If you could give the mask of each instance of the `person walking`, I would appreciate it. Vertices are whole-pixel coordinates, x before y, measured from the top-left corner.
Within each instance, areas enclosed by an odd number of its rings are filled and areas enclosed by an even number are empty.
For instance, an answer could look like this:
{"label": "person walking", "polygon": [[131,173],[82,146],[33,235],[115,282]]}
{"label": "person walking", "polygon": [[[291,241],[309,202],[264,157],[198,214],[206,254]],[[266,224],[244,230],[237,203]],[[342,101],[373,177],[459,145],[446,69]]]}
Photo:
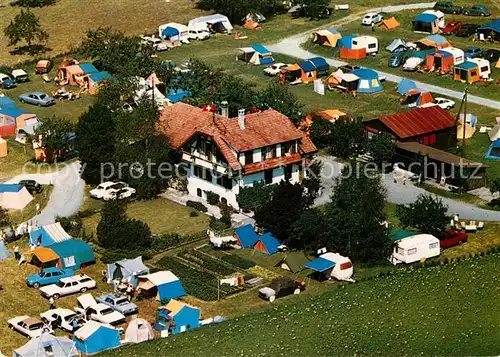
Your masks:
{"label": "person walking", "polygon": [[371,28],[372,32],[375,32],[375,24],[373,21],[371,24]]}
{"label": "person walking", "polygon": [[53,297],[51,296],[49,299],[49,309],[55,309],[55,301]]}
{"label": "person walking", "polygon": [[19,262],[19,260],[21,256],[19,250],[19,248],[16,244],[14,247],[14,256],[17,262],[18,260]]}
{"label": "person walking", "polygon": [[131,302],[133,298],[134,294],[134,290],[131,284],[129,284],[126,290],[127,297],[129,302]]}

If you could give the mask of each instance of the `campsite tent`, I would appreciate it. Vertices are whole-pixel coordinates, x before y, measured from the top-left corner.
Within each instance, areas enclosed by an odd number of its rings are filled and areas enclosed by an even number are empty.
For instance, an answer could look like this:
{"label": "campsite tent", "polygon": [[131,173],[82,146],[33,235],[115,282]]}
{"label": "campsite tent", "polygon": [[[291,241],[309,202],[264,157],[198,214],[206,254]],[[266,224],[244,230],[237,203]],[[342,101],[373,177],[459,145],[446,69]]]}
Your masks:
{"label": "campsite tent", "polygon": [[338,40],[337,44],[339,51],[340,58],[345,59],[362,59],[366,57],[366,48],[353,49],[353,40],[359,36],[356,33],[351,35],[345,36]]}
{"label": "campsite tent", "polygon": [[235,229],[233,236],[237,239],[237,243],[243,248],[250,248],[254,246],[257,242],[259,238],[258,234],[256,233],[252,224],[249,224],[242,226]]}
{"label": "campsite tent", "polygon": [[500,139],[500,124],[496,124],[488,133],[490,141],[492,141],[492,142]]}
{"label": "campsite tent", "polygon": [[315,43],[321,45],[332,47],[336,47],[337,45],[338,40],[342,37],[340,33],[336,30],[333,28],[326,28],[328,29],[324,29],[313,32],[312,37],[313,35],[313,43]]}
{"label": "campsite tent", "polygon": [[50,356],[57,357],[73,357],[80,356],[80,352],[77,350],[73,341],[66,337],[57,337],[48,333],[42,333],[41,336],[33,338],[23,346],[13,351],[12,357],[46,357]]}
{"label": "campsite tent", "polygon": [[108,282],[115,280],[120,280],[125,279],[135,287],[137,286],[138,282],[138,277],[142,275],[146,275],[150,273],[149,268],[143,264],[141,256],[131,259],[124,259],[111,264],[107,264],[107,278]]}
{"label": "campsite tent", "polygon": [[0,206],[6,209],[22,210],[34,199],[24,186],[16,184],[0,184]]}
{"label": "campsite tent", "polygon": [[400,26],[400,23],[394,18],[396,17],[392,17],[382,21],[379,26],[379,27],[383,29],[390,30],[394,29]]}
{"label": "campsite tent", "polygon": [[480,34],[484,34],[485,39],[486,38],[490,38],[493,40],[500,40],[500,19],[497,18],[491,22],[482,26],[482,27],[478,28],[477,32]]}
{"label": "campsite tent", "polygon": [[316,259],[306,263],[304,266],[316,272],[321,274],[325,274],[329,278],[334,278],[338,280],[350,280],[353,274],[353,267],[352,263],[348,257],[345,257],[337,253],[332,253],[328,252],[321,255]]}
{"label": "campsite tent", "polygon": [[268,255],[271,255],[276,253],[280,250],[278,248],[282,245],[270,232],[266,232],[259,237],[258,241],[254,244],[254,249],[258,250]]}
{"label": "campsite tent", "polygon": [[35,246],[49,247],[53,244],[72,239],[69,235],[63,228],[59,222],[51,224],[45,225],[41,227],[31,231],[29,234],[29,244]]}
{"label": "campsite tent", "polygon": [[395,52],[399,52],[404,51],[408,48],[403,40],[398,38],[399,39],[394,39],[385,49],[392,53]]}
{"label": "campsite tent", "polygon": [[75,332],[73,340],[74,340],[76,348],[83,353],[89,355],[121,346],[120,337],[118,330],[110,325],[104,324],[91,320],[89,320],[85,325]]}
{"label": "campsite tent", "polygon": [[188,28],[200,26],[199,27],[203,26],[205,29],[217,32],[225,32],[232,33],[233,28],[229,20],[226,16],[219,14],[212,15],[206,16],[196,18],[189,21]]}
{"label": "campsite tent", "polygon": [[16,103],[8,97],[4,95],[0,94],[0,108],[2,108],[8,106],[16,106]]}
{"label": "campsite tent", "polygon": [[102,83],[107,80],[111,79],[111,74],[106,71],[99,71],[101,72],[96,72],[92,73],[85,77],[84,78],[84,83],[88,90],[89,90],[89,94],[93,95],[97,93]]}
{"label": "campsite tent", "polygon": [[299,272],[304,269],[304,265],[309,262],[309,260],[306,255],[302,252],[291,252],[287,254],[285,258],[280,261],[277,265],[283,269],[291,271],[293,273]]}
{"label": "campsite tent", "polygon": [[182,89],[180,88],[176,88],[170,87],[167,94],[166,99],[167,97],[168,102],[173,104],[183,100],[184,98],[189,97],[192,95],[191,91]]}
{"label": "campsite tent", "polygon": [[359,93],[371,94],[379,92],[384,89],[379,79],[378,73],[376,71],[365,68],[360,69],[356,69],[351,73],[359,78],[357,89]]}
{"label": "campsite tent", "polygon": [[71,269],[78,270],[83,266],[87,266],[95,263],[95,256],[93,251],[89,244],[82,240],[78,239],[70,239],[50,245],[50,248],[59,258],[58,266],[65,269]]}
{"label": "campsite tent", "polygon": [[437,17],[438,23],[439,28],[444,28],[446,24],[445,23],[445,17],[444,13],[438,10],[433,9],[429,9],[424,11],[423,14],[428,14],[433,15]]}
{"label": "campsite tent", "polygon": [[145,275],[139,277],[138,288],[143,291],[149,296],[155,295],[156,299],[162,301],[180,297],[186,295],[186,292],[183,287],[179,278],[169,271],[160,271],[151,274]]}
{"label": "campsite tent", "polygon": [[13,109],[11,108],[13,107],[2,107],[4,108],[0,108],[0,136],[4,137],[17,135],[16,134],[16,129],[15,120],[14,120],[9,117],[4,114],[8,112]]}
{"label": "campsite tent", "polygon": [[491,72],[490,62],[484,59],[476,58],[475,59],[471,59],[458,65],[454,69],[454,80],[464,82],[471,84],[484,79],[489,79]]}
{"label": "campsite tent", "polygon": [[4,260],[5,260],[11,256],[11,255],[7,249],[3,240],[4,239],[0,239],[0,262]]}
{"label": "campsite tent", "polygon": [[176,334],[181,333],[196,328],[200,326],[200,310],[196,307],[187,304],[174,299],[171,299],[167,305],[159,308],[158,316],[158,320],[154,325],[155,329],[161,331],[168,329],[169,333]]}
{"label": "campsite tent", "polygon": [[398,85],[396,89],[397,92],[401,95],[406,95],[411,90],[416,90],[417,88],[416,83],[412,80],[406,79],[408,78],[403,78]]}
{"label": "campsite tent", "polygon": [[40,122],[35,114],[29,112],[25,110],[17,108],[16,106],[8,106],[0,108],[0,117],[2,120],[6,119],[14,121],[15,126],[18,131],[23,130],[27,133],[33,135],[35,130],[40,124]]}
{"label": "campsite tent", "polygon": [[[435,34],[434,35],[430,35],[425,37],[424,38],[417,41],[416,40],[416,44],[423,50],[430,49],[434,49],[438,50],[444,48],[451,47],[452,45],[451,44],[444,36]],[[415,56],[415,54],[412,55]]]}
{"label": "campsite tent", "polygon": [[407,108],[419,107],[418,108],[425,106],[427,104],[432,103],[434,102],[434,98],[433,98],[431,93],[429,92],[423,92],[417,89],[410,89],[406,95],[408,97],[403,100],[402,104],[407,106]]}
{"label": "campsite tent", "polygon": [[32,264],[41,268],[52,267],[56,266],[59,261],[59,257],[52,249],[44,247],[38,247],[32,251],[32,255],[31,264]]}
{"label": "campsite tent", "polygon": [[434,34],[439,32],[439,23],[440,21],[436,15],[427,13],[422,13],[416,17],[412,19],[413,31],[416,32],[430,33]]}
{"label": "campsite tent", "polygon": [[141,318],[134,316],[127,327],[125,334],[125,341],[129,343],[139,343],[154,339],[154,332],[149,322]]}
{"label": "campsite tent", "polygon": [[189,29],[187,26],[177,23],[170,23],[159,26],[159,37],[163,39],[168,39],[173,42],[178,41],[189,41]]}
{"label": "campsite tent", "polygon": [[238,54],[237,56],[239,60],[256,65],[266,64],[270,64],[274,62],[274,59],[271,52],[263,46],[259,44],[255,44],[248,47],[240,48],[238,50]]}
{"label": "campsite tent", "polygon": [[8,155],[8,142],[4,139],[0,137],[0,158],[2,158]]}
{"label": "campsite tent", "polygon": [[500,139],[496,139],[496,140],[492,142],[484,158],[496,160],[500,160]]}
{"label": "campsite tent", "polygon": [[452,47],[448,47],[427,55],[426,59],[426,63],[424,68],[427,70],[435,70],[441,72],[447,73],[451,71],[453,67],[458,65],[464,62],[465,58],[464,51],[460,49]]}
{"label": "campsite tent", "polygon": [[[465,128],[464,127],[464,123],[463,119],[459,119],[457,122],[457,140],[469,139],[473,136],[476,130],[470,123],[466,122],[465,124]],[[465,133],[464,134],[464,129],[465,129]]]}

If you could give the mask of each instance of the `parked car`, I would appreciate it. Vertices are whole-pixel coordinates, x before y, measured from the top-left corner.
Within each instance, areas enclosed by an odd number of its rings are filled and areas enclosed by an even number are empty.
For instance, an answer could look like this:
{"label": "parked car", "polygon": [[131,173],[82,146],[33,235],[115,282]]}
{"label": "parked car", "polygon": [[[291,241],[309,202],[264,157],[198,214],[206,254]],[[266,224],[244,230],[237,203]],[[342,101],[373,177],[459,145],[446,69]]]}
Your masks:
{"label": "parked car", "polygon": [[494,49],[489,49],[491,50],[487,50],[484,54],[484,58],[494,65],[496,64],[500,57],[500,50]]}
{"label": "parked car", "polygon": [[37,194],[42,192],[43,190],[43,186],[35,181],[36,180],[22,180],[17,184],[24,186],[28,190],[30,194]]}
{"label": "parked car", "polygon": [[61,279],[58,283],[45,286],[40,288],[40,294],[46,298],[52,297],[56,299],[62,296],[73,294],[80,292],[83,293],[90,289],[96,288],[96,282],[85,274],[78,275]]}
{"label": "parked car", "polygon": [[86,321],[83,316],[69,309],[61,308],[55,308],[57,309],[52,309],[40,314],[42,321],[53,328],[60,328],[68,332],[74,332],[84,325]]}
{"label": "parked car", "polygon": [[162,40],[161,38],[149,36],[142,36],[141,39],[141,44],[146,45],[151,45],[155,51],[165,51],[169,49],[173,45],[168,41]]}
{"label": "parked car", "polygon": [[276,76],[280,71],[282,67],[284,67],[288,66],[287,64],[283,63],[274,63],[274,64],[268,67],[263,70],[266,75],[272,76]]}
{"label": "parked car", "polygon": [[17,317],[8,320],[8,327],[30,338],[35,338],[41,336],[42,332],[54,333],[53,331],[49,326],[45,326],[43,322],[39,319],[34,317],[30,317],[25,315]]}
{"label": "parked car", "polygon": [[403,70],[408,71],[416,71],[419,65],[424,61],[422,58],[418,57],[411,57],[407,59],[403,66]]}
{"label": "parked car", "polygon": [[120,200],[132,197],[136,193],[135,189],[123,183],[117,183],[111,187],[107,194],[103,196],[104,201],[113,200]]}
{"label": "parked car", "polygon": [[352,65],[347,64],[340,67],[338,69],[342,70],[345,73],[349,73],[353,71],[361,68],[360,66]]}
{"label": "parked car", "polygon": [[[102,199],[107,200],[111,199],[112,195],[112,193],[111,192],[119,190],[129,186],[124,182],[116,182],[108,181],[98,185],[97,187],[89,192],[90,196],[91,197],[95,199]],[[132,193],[135,193],[134,189],[132,189],[134,192]]]}
{"label": "parked car", "polygon": [[262,298],[270,302],[274,302],[276,298],[278,298],[293,294],[296,295],[300,294],[301,291],[305,290],[305,283],[297,281],[286,278],[280,278],[274,280],[266,287],[260,289],[258,295]]}
{"label": "parked car", "polygon": [[50,60],[41,60],[39,61],[38,61],[35,67],[35,74],[42,74],[49,73],[53,67],[53,62]]}
{"label": "parked car", "polygon": [[30,93],[26,93],[19,96],[19,100],[23,103],[27,103],[39,106],[49,106],[55,104],[55,102],[53,98],[42,92],[34,92]]}
{"label": "parked car", "polygon": [[199,27],[201,28],[190,28],[188,32],[188,38],[191,40],[202,40],[209,39],[210,37],[210,33],[207,29],[203,28]]}
{"label": "parked car", "polygon": [[78,307],[75,307],[75,311],[82,314],[88,320],[92,319],[92,320],[113,325],[117,325],[125,322],[125,316],[121,313],[112,309],[111,307],[105,304],[96,302],[96,301],[91,294],[85,294],[77,297],[78,303]]}
{"label": "parked car", "polygon": [[463,7],[453,5],[452,1],[439,1],[435,3],[434,8],[436,10],[438,10],[444,13],[451,14],[458,14],[462,13],[463,9]]}
{"label": "parked car", "polygon": [[483,5],[479,4],[476,4],[472,6],[473,7],[463,9],[463,15],[470,16],[484,16],[482,17],[490,16],[491,14],[487,7]]}
{"label": "parked car", "polygon": [[14,69],[11,73],[13,79],[15,79],[17,83],[26,82],[30,81],[29,80],[29,77],[27,73],[22,69]]}
{"label": "parked car", "polygon": [[462,26],[453,34],[459,37],[470,37],[474,35],[479,27],[481,26],[477,24],[462,24]]}
{"label": "parked car", "polygon": [[449,21],[443,29],[442,28],[442,33],[446,35],[451,34],[455,32],[460,29],[463,24],[461,22],[457,21]]}
{"label": "parked car", "polygon": [[126,315],[137,314],[138,310],[136,305],[128,301],[127,297],[123,295],[118,296],[112,293],[108,293],[110,294],[105,294],[101,296],[97,297],[96,301],[103,304],[107,305],[114,310]]}
{"label": "parked car", "polygon": [[440,97],[436,97],[434,101],[435,104],[445,110],[447,110],[451,109],[455,107],[455,102],[449,99],[444,98]]}
{"label": "parked car", "polygon": [[365,26],[371,26],[372,24],[376,24],[382,22],[383,20],[383,15],[379,14],[381,13],[372,12],[371,13],[367,13],[363,18],[361,24]]}
{"label": "parked car", "polygon": [[405,52],[398,52],[396,53],[392,53],[391,57],[389,58],[388,65],[389,67],[396,68],[402,65],[407,59],[409,55]]}
{"label": "parked car", "polygon": [[483,57],[484,55],[484,51],[482,48],[474,47],[469,47],[464,51],[465,57],[466,59],[479,58]]}
{"label": "parked car", "polygon": [[26,278],[26,282],[29,287],[40,288],[38,287],[48,285],[55,284],[61,280],[61,279],[73,276],[74,272],[70,269],[61,269],[57,267],[44,268],[40,273],[27,276]]}
{"label": "parked car", "polygon": [[16,81],[12,79],[9,75],[2,73],[0,73],[0,86],[4,89],[9,89],[13,88],[17,86]]}
{"label": "parked car", "polygon": [[442,237],[440,237],[440,245],[441,249],[444,249],[452,247],[458,245],[460,245],[468,241],[468,236],[466,233],[452,230],[448,230],[443,233]]}

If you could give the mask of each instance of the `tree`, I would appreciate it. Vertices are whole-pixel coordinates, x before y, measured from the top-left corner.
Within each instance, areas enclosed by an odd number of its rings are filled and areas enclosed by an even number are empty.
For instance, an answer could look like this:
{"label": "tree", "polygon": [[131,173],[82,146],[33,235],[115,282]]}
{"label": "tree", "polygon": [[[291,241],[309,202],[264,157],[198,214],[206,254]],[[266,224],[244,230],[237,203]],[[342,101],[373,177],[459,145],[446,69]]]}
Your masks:
{"label": "tree", "polygon": [[254,212],[260,209],[265,203],[269,201],[276,188],[276,185],[266,185],[264,182],[260,181],[254,183],[253,186],[241,187],[238,194],[236,198],[238,205],[243,211],[248,212]]}
{"label": "tree", "polygon": [[353,119],[353,120],[341,118],[334,122],[328,135],[329,137],[326,141],[330,143],[328,150],[330,154],[345,159],[354,158],[363,153],[365,149],[366,143],[363,128],[359,119]]}
{"label": "tree", "polygon": [[297,5],[301,7],[298,12],[299,16],[308,17],[312,19],[318,19],[328,17],[330,14],[329,4],[330,6],[330,0],[293,0],[292,2],[295,7]]}
{"label": "tree", "polygon": [[39,18],[29,10],[21,10],[14,18],[4,30],[5,36],[9,38],[9,46],[13,46],[23,41],[26,42],[29,49],[33,49],[36,42],[45,43],[49,37],[48,33],[43,30],[39,22]]}
{"label": "tree", "polygon": [[43,120],[40,126],[35,131],[34,140],[37,141],[40,146],[48,152],[52,153],[55,160],[62,158],[71,150],[71,137],[67,134],[74,132],[74,124],[70,121],[66,119],[56,117],[52,117]]}
{"label": "tree", "polygon": [[268,230],[280,240],[284,242],[288,242],[293,224],[310,205],[311,201],[304,193],[304,188],[299,184],[292,184],[287,181],[281,181],[276,187],[270,199],[266,202],[260,208],[255,211],[254,217],[258,225]]}
{"label": "tree", "polygon": [[417,197],[416,201],[406,206],[398,206],[396,213],[402,225],[406,227],[412,227],[423,233],[431,234],[437,237],[439,237],[446,228],[447,225],[450,221],[450,217],[447,213],[449,207],[443,203],[441,199],[430,194],[422,194]]}
{"label": "tree", "polygon": [[16,6],[18,6],[28,8],[40,8],[53,5],[56,3],[56,0],[17,0],[10,4]]}
{"label": "tree", "polygon": [[304,108],[295,95],[288,89],[290,87],[281,85],[277,82],[272,81],[266,88],[266,89],[256,95],[253,104],[262,110],[271,108],[285,115],[293,122],[296,127],[298,127],[304,115]]}
{"label": "tree", "polygon": [[321,209],[316,208],[312,209],[309,209],[302,212],[296,221],[292,225],[288,242],[288,246],[293,249],[304,250],[315,252],[320,248],[322,248],[321,244],[329,238],[330,233],[327,227],[328,222],[327,221],[324,213]]}
{"label": "tree", "polygon": [[306,190],[306,194],[308,195],[310,199],[312,204],[314,200],[318,197],[319,192],[322,187],[321,180],[321,172],[323,165],[322,161],[316,160],[307,168],[307,177],[303,180],[302,184]]}
{"label": "tree", "polygon": [[269,17],[284,9],[282,1],[276,0],[198,0],[197,4],[200,9],[207,10],[213,10],[214,12],[226,15],[231,22],[237,23],[241,23],[247,14],[252,13],[260,13],[267,17]]}
{"label": "tree", "polygon": [[367,142],[367,150],[371,155],[374,163],[380,168],[384,165],[382,164],[391,163],[394,157],[395,153],[396,146],[389,134],[380,134],[382,135],[377,135]]}
{"label": "tree", "polygon": [[109,177],[111,173],[102,171],[111,169],[110,164],[114,164],[115,160],[116,131],[115,120],[113,114],[107,106],[99,102],[89,108],[88,110],[79,120],[76,127],[77,145],[80,160],[84,168],[81,173],[82,178],[86,183],[97,184],[102,181],[101,173]]}
{"label": "tree", "polygon": [[331,133],[333,129],[333,123],[329,121],[322,118],[316,118],[312,120],[310,128],[310,137],[313,142],[318,149],[325,149],[330,148],[333,144],[333,136]]}

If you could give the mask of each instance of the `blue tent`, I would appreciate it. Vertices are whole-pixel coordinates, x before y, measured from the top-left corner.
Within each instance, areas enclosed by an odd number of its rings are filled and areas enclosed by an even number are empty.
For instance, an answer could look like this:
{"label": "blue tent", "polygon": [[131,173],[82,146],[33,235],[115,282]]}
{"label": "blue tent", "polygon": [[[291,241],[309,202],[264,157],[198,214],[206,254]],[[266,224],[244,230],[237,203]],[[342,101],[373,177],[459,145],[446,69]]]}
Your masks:
{"label": "blue tent", "polygon": [[71,269],[75,270],[80,269],[82,265],[86,266],[95,263],[95,257],[94,253],[92,249],[87,243],[82,240],[72,240],[67,240],[57,243],[51,245],[50,248],[52,250],[60,257],[60,263],[63,268]]}
{"label": "blue tent", "polygon": [[4,97],[0,97],[0,108],[3,108],[7,106],[16,106],[15,102],[8,97],[6,96],[2,96]]}
{"label": "blue tent", "polygon": [[93,73],[90,75],[90,79],[94,82],[97,83],[103,80],[110,79],[111,77],[111,76],[108,72],[104,71],[100,71],[100,72]]}
{"label": "blue tent", "polygon": [[186,295],[186,292],[180,280],[176,275],[169,271],[159,271],[151,274],[145,275],[139,277],[139,288],[143,290],[150,290],[155,287],[157,290],[156,298],[161,301],[173,299],[181,297]]}
{"label": "blue tent", "polygon": [[235,233],[234,234],[236,239],[238,239],[239,243],[240,244],[242,248],[252,248],[255,244],[258,241],[259,237],[255,231],[253,225],[249,224],[242,226],[235,229]]}
{"label": "blue tent", "polygon": [[90,74],[94,73],[99,72],[95,66],[93,64],[89,63],[81,63],[83,64],[79,64],[79,66],[85,74]]}
{"label": "blue tent", "polygon": [[4,107],[1,107],[0,105],[0,114],[3,115],[13,118],[16,118],[22,115],[27,114],[31,114],[31,113],[25,110],[17,108],[16,106],[8,105]]}
{"label": "blue tent", "polygon": [[183,100],[184,98],[189,97],[192,95],[191,91],[182,89],[180,88],[169,88],[168,93],[166,97],[171,103],[175,103]]}
{"label": "blue tent", "polygon": [[496,139],[498,140],[493,141],[490,146],[484,158],[496,160],[500,160],[500,139]]}
{"label": "blue tent", "polygon": [[319,257],[309,262],[304,265],[305,267],[313,270],[318,272],[322,272],[331,269],[335,266],[335,262],[332,261],[324,258]]}
{"label": "blue tent", "polygon": [[45,225],[29,233],[29,244],[35,246],[48,247],[56,243],[72,239],[62,227],[58,222],[53,224]]}
{"label": "blue tent", "polygon": [[378,73],[373,70],[365,68],[360,68],[362,69],[357,69],[351,72],[353,74],[359,77],[358,86],[357,91],[360,93],[371,94],[383,91],[383,87],[379,79]]}
{"label": "blue tent", "polygon": [[327,73],[329,70],[329,65],[324,58],[320,57],[315,57],[307,60],[308,61],[313,63],[319,73]]}
{"label": "blue tent", "polygon": [[0,184],[0,193],[4,193],[8,192],[10,193],[15,192],[19,192],[23,187],[23,186],[16,184]]}
{"label": "blue tent", "polygon": [[[76,349],[73,341],[66,337],[57,337],[48,333],[42,333],[41,336],[33,338],[23,346],[13,351],[12,357],[42,357],[50,355],[56,357],[77,357],[81,355]],[[51,354],[47,353],[51,350]]]}
{"label": "blue tent", "polygon": [[417,89],[416,83],[413,81],[406,78],[403,78],[398,85],[396,91],[401,95],[406,95],[410,90],[414,90]]}
{"label": "blue tent", "polygon": [[464,120],[464,116],[465,116],[466,120],[466,123],[470,124],[472,128],[476,127],[477,121],[477,116],[476,116],[470,113],[463,115],[465,114],[461,113],[459,116],[460,121],[461,120]]}
{"label": "blue tent", "polygon": [[297,64],[302,70],[304,72],[311,72],[316,70],[316,69],[315,65],[311,62],[306,60],[307,61],[302,61]]}
{"label": "blue tent", "polygon": [[352,40],[358,36],[357,34],[353,34],[351,35],[345,36],[339,39],[337,43],[337,47],[342,48],[352,49]]}
{"label": "blue tent", "polygon": [[258,241],[257,241],[255,245],[255,249],[257,249],[261,251],[266,254],[270,255],[274,254],[278,252],[278,247],[283,244],[281,244],[271,233],[267,232],[260,236]]}
{"label": "blue tent", "polygon": [[431,35],[427,36],[424,39],[434,42],[439,45],[445,45],[449,43],[447,39],[444,36],[436,34]]}
{"label": "blue tent", "polygon": [[[200,326],[200,310],[196,307],[191,306],[179,301],[173,299],[165,306],[160,308],[158,316],[163,322],[172,321],[175,323],[167,325],[170,333],[176,334],[196,328]],[[155,322],[155,329],[162,331],[165,325],[162,321]]]}
{"label": "blue tent", "polygon": [[416,17],[412,19],[412,22],[418,22],[427,23],[431,23],[437,19],[437,16],[433,14],[425,13],[421,13]]}
{"label": "blue tent", "polygon": [[179,35],[179,33],[178,29],[169,26],[169,27],[164,28],[162,31],[162,37],[165,38],[170,38]]}
{"label": "blue tent", "polygon": [[11,256],[11,255],[7,249],[5,245],[3,240],[0,239],[0,262],[4,260],[5,260]]}
{"label": "blue tent", "polygon": [[490,30],[495,32],[500,33],[500,19],[495,19],[494,21],[478,28],[478,31],[483,30]]}
{"label": "blue tent", "polygon": [[125,279],[131,283],[135,288],[138,283],[138,276],[143,275],[149,274],[150,270],[142,261],[142,257],[140,256],[133,259],[124,259],[111,264],[107,264],[107,277],[108,281]]}
{"label": "blue tent", "polygon": [[73,339],[78,350],[88,355],[115,348],[120,346],[120,336],[118,330],[109,325],[102,324],[95,321],[91,320],[78,330],[76,332]]}
{"label": "blue tent", "polygon": [[250,46],[252,48],[257,52],[260,54],[271,54],[271,52],[266,48],[263,45],[259,44],[255,44]]}

